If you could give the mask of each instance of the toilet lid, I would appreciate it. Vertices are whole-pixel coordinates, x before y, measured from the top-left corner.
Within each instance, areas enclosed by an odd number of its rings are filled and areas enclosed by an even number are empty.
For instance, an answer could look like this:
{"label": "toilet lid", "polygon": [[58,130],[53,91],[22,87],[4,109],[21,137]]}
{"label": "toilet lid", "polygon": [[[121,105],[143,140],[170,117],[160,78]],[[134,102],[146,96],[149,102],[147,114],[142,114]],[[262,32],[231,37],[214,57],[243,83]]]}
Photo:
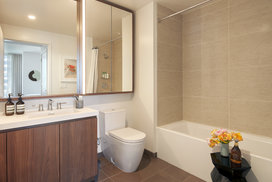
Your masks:
{"label": "toilet lid", "polygon": [[124,142],[127,142],[131,143],[135,142],[139,142],[143,141],[146,136],[146,134],[140,131],[127,127],[129,128],[125,128],[109,131],[109,135],[115,138]]}

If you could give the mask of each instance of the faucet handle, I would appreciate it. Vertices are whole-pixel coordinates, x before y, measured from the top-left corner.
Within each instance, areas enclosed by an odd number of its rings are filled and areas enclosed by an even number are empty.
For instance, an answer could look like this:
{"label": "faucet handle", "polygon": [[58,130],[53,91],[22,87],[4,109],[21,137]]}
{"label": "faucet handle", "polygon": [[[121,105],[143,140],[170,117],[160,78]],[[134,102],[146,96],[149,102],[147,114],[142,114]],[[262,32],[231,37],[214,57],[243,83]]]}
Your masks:
{"label": "faucet handle", "polygon": [[39,111],[44,111],[43,104],[39,104]]}
{"label": "faucet handle", "polygon": [[67,102],[58,102],[57,105],[57,109],[62,109],[62,104],[67,104]]}
{"label": "faucet handle", "polygon": [[38,111],[44,111],[44,109],[43,104],[40,104],[36,105],[32,105],[32,107],[38,107]]}

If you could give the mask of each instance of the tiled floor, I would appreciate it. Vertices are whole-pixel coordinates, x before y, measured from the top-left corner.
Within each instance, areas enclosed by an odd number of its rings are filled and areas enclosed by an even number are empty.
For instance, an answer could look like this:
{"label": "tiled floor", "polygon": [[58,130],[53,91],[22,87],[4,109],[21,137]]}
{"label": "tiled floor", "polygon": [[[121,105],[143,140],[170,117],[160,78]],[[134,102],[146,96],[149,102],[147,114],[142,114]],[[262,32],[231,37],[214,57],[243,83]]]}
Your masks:
{"label": "tiled floor", "polygon": [[125,173],[120,170],[109,162],[103,157],[100,157],[101,164],[99,173],[99,182],[202,182],[204,181],[174,166],[164,161],[157,158],[149,157],[146,155],[144,155],[139,167],[137,171],[133,173]]}

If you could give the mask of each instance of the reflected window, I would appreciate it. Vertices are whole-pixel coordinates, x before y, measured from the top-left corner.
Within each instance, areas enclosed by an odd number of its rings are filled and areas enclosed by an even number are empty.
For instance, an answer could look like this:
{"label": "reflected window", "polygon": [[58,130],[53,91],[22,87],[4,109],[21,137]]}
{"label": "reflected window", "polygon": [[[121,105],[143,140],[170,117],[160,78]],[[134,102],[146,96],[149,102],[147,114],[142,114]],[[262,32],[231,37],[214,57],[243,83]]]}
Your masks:
{"label": "reflected window", "polygon": [[48,49],[47,45],[29,43],[25,42],[9,40],[5,40],[4,43],[4,97],[7,97],[10,92],[15,96],[21,93],[25,96],[38,96],[47,95],[47,65]]}

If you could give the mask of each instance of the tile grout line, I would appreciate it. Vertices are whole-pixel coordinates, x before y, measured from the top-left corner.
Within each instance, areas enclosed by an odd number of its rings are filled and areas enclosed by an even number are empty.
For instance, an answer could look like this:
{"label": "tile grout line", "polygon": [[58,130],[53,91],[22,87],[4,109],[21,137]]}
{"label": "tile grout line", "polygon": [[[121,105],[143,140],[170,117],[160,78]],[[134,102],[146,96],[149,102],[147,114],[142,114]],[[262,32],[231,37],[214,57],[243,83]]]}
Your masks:
{"label": "tile grout line", "polygon": [[231,112],[230,95],[230,0],[228,0],[228,32],[227,36],[228,36],[227,42],[228,40],[227,45],[228,52],[227,59],[227,94],[228,110],[228,129],[230,129],[231,123],[230,124],[231,120]]}
{"label": "tile grout line", "polygon": [[[108,178],[112,180],[113,181],[115,181],[111,178],[118,175],[122,173],[122,171],[120,171],[120,172],[109,177]],[[119,169],[119,168],[118,167],[118,169]]]}
{"label": "tile grout line", "polygon": [[144,182],[149,179],[163,171],[168,169],[169,168],[173,166],[174,165],[169,164],[171,165],[163,169],[157,170],[159,171],[150,176],[144,179],[141,180]]}

